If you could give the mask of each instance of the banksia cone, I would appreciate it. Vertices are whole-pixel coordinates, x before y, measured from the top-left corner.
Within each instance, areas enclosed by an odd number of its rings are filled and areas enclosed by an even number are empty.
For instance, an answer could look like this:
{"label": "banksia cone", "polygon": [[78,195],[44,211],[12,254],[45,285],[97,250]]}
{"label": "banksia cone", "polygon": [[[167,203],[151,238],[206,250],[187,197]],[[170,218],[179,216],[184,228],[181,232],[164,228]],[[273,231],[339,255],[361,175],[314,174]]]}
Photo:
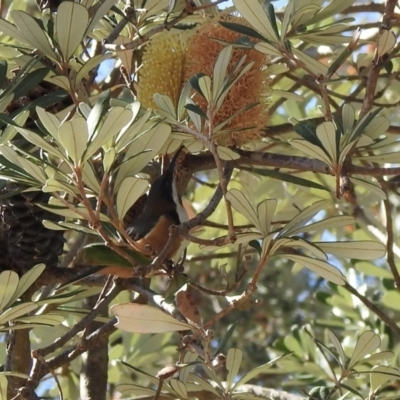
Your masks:
{"label": "banksia cone", "polygon": [[141,103],[143,107],[148,108],[157,109],[152,96],[157,93],[169,96],[172,100],[175,106],[177,105],[181,91],[183,80],[183,75],[186,45],[184,40],[181,35],[170,32],[162,32],[152,38],[147,46],[143,56],[143,63],[139,73],[139,78],[138,99]]}
{"label": "banksia cone", "polygon": [[[228,132],[220,135],[215,139],[218,144],[226,146],[240,146],[246,143],[260,138],[262,131],[266,126],[269,119],[266,97],[269,93],[269,77],[265,72],[265,68],[269,61],[266,55],[252,49],[234,48],[233,54],[226,73],[230,73],[242,56],[246,55],[245,65],[254,61],[253,67],[238,80],[228,93],[218,111],[213,117],[213,126],[217,125],[230,117],[239,110],[253,103],[261,103],[254,107],[235,116],[230,123],[225,126],[223,130],[239,130],[235,132]],[[223,27],[218,21],[211,20],[202,25],[194,36],[189,39],[185,68],[185,81],[192,76],[201,72],[211,77],[215,63],[224,45],[212,39],[216,39],[229,43],[233,43],[243,35]],[[197,94],[194,99],[205,113],[207,108],[207,101],[201,96]],[[243,25],[247,25],[245,19],[230,16],[223,20]]]}
{"label": "banksia cone", "polygon": [[[42,223],[43,220],[51,220],[55,221],[60,220],[58,216],[39,207],[34,203],[47,203],[49,198],[49,194],[38,191],[17,194],[2,201],[1,208],[3,239],[6,243],[8,256],[12,258],[14,266],[18,272],[23,273],[38,263],[43,263],[49,267],[53,267],[57,266],[58,256],[62,253],[64,241],[62,231],[56,231],[47,229]],[[19,187],[15,184],[8,184],[3,192],[10,192],[14,191]]]}

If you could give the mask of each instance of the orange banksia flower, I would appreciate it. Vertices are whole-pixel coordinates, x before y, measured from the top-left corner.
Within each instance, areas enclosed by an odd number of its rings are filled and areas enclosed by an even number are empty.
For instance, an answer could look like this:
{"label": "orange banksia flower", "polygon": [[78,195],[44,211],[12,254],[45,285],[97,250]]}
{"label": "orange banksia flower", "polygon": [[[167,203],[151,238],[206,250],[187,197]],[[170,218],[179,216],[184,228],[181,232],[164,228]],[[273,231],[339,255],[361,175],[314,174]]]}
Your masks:
{"label": "orange banksia flower", "polygon": [[154,36],[147,45],[143,57],[143,63],[139,73],[138,99],[144,108],[157,109],[156,105],[153,99],[153,95],[157,93],[169,96],[176,107],[181,91],[184,74],[184,65],[186,45],[186,41],[179,34],[167,31],[164,31]]}
{"label": "orange banksia flower", "polygon": [[[266,55],[252,49],[234,48],[233,54],[226,73],[230,73],[242,56],[246,55],[245,65],[254,61],[253,67],[238,80],[230,90],[212,121],[214,126],[224,121],[241,109],[253,103],[260,103],[252,108],[237,115],[222,130],[238,130],[221,134],[216,137],[216,142],[221,145],[228,146],[240,146],[248,142],[259,139],[269,119],[266,97],[269,92],[270,79],[264,71],[269,61]],[[225,28],[213,19],[199,27],[197,33],[189,40],[184,74],[186,82],[190,77],[201,72],[211,77],[215,63],[224,45],[219,43],[215,39],[230,43],[234,42],[243,35]],[[206,113],[207,101],[201,96],[196,93],[194,100],[202,110]],[[220,19],[244,25],[248,25],[244,19],[239,17],[229,16]]]}

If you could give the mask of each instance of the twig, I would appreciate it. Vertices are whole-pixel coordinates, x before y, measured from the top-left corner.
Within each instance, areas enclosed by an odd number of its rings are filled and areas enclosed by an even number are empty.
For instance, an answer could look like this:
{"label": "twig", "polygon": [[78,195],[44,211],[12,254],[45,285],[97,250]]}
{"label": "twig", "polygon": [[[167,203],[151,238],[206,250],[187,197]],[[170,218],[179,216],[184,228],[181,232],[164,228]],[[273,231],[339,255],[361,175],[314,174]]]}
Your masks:
{"label": "twig", "polygon": [[347,281],[343,287],[352,294],[356,296],[365,306],[375,314],[400,338],[400,328],[395,321],[391,318],[383,311],[364,296],[361,294],[352,286],[348,282]]}
{"label": "twig", "polygon": [[[386,62],[385,57],[379,57],[379,53],[376,49],[371,69],[370,69],[366,86],[366,91],[363,104],[360,113],[360,119],[365,115],[371,110],[375,96],[375,92],[378,79],[380,71]],[[391,22],[397,2],[397,0],[387,0],[384,11],[381,25],[380,30],[380,36],[385,30],[389,30],[391,27]]]}
{"label": "twig", "polygon": [[387,238],[386,239],[386,259],[392,273],[394,280],[396,288],[400,291],[400,275],[396,265],[393,248],[394,244],[394,231],[392,213],[392,207],[391,202],[389,199],[389,194],[387,190],[387,183],[381,178],[379,180],[381,184],[381,188],[386,192],[387,198],[383,200],[383,204],[385,209],[386,223]]}

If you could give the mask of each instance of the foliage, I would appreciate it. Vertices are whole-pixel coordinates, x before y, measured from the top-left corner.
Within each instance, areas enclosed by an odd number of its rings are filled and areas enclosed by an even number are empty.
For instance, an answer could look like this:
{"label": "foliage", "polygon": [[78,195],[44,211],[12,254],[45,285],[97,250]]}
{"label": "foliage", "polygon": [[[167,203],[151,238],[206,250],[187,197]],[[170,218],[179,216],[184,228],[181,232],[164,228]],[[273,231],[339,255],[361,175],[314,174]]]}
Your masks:
{"label": "foliage", "polygon": [[[3,213],[0,276],[0,326],[4,363],[0,378],[1,398],[29,398],[33,392],[55,398],[113,399],[119,391],[123,398],[197,399],[394,399],[399,397],[398,380],[400,287],[398,234],[399,93],[396,1],[370,3],[344,0],[290,0],[283,6],[281,2],[234,0],[229,10],[223,10],[224,1],[148,1],[83,0],[1,3],[0,36],[0,168],[3,207],[15,208],[12,218],[23,226],[18,234],[24,236],[24,223],[36,209],[12,202],[16,193],[45,192],[50,200],[35,205],[59,218],[43,218],[43,230],[63,231],[66,242],[57,270],[32,262],[32,269],[21,271],[9,252],[6,233],[10,226]],[[160,174],[159,166],[182,146],[185,150],[176,167],[177,183],[190,219],[170,229],[170,240],[179,236],[187,250],[174,259],[174,269],[162,256],[169,245],[157,257],[129,236],[129,225],[142,209],[148,187]],[[97,273],[110,266],[123,269],[133,279],[113,280],[98,276],[81,280],[81,270]],[[98,361],[101,348],[110,359]],[[81,373],[89,384],[77,385]],[[91,307],[86,300],[93,295],[97,299]],[[107,378],[98,380],[98,371],[103,371]],[[17,341],[24,340],[32,354]],[[50,371],[54,381],[45,381]]]}

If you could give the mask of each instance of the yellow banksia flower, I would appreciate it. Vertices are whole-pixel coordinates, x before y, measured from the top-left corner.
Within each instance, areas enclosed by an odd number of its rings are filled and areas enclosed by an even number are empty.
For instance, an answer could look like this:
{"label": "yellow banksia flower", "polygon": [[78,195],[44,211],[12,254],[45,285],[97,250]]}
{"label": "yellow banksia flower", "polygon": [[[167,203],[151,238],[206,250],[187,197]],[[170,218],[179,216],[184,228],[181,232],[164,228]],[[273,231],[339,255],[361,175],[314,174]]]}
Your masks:
{"label": "yellow banksia flower", "polygon": [[[270,79],[264,70],[269,62],[267,55],[252,49],[235,48],[226,73],[230,73],[241,57],[246,54],[245,65],[254,61],[253,67],[238,80],[227,94],[220,108],[213,118],[213,126],[216,126],[230,117],[239,110],[253,103],[260,103],[252,108],[237,115],[222,130],[238,130],[221,134],[216,137],[216,143],[225,146],[241,146],[246,143],[259,139],[269,120],[267,96],[270,90]],[[185,82],[192,76],[201,72],[211,77],[215,63],[224,45],[217,42],[214,39],[230,43],[234,42],[242,36],[241,34],[225,28],[213,19],[202,25],[189,41],[185,63]],[[206,113],[207,101],[197,93],[194,98],[197,105]],[[229,16],[220,19],[244,25],[249,25],[242,17]]]}
{"label": "yellow banksia flower", "polygon": [[186,41],[179,34],[168,31],[164,31],[154,36],[147,45],[144,53],[142,66],[139,72],[138,99],[144,108],[157,109],[156,105],[153,99],[154,94],[158,93],[169,96],[176,107],[177,105],[182,88],[184,73],[184,65],[186,45]]}

